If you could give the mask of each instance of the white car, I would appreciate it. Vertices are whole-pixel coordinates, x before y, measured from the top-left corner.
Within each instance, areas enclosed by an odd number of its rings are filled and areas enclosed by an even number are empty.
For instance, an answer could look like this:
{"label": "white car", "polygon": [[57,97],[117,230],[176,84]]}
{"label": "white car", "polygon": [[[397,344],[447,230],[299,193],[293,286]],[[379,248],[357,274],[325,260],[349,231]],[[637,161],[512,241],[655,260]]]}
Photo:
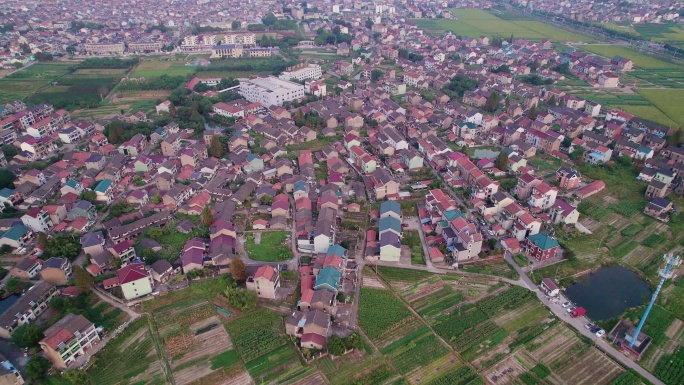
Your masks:
{"label": "white car", "polygon": [[562,307],[565,308],[569,307],[570,305],[571,307],[571,303],[569,302],[564,302],[563,304],[562,302]]}
{"label": "white car", "polygon": [[577,308],[573,306],[571,307],[569,307],[565,310],[569,313],[571,313]]}
{"label": "white car", "polygon": [[602,329],[599,330],[595,333],[597,337],[601,337],[605,335],[605,331]]}

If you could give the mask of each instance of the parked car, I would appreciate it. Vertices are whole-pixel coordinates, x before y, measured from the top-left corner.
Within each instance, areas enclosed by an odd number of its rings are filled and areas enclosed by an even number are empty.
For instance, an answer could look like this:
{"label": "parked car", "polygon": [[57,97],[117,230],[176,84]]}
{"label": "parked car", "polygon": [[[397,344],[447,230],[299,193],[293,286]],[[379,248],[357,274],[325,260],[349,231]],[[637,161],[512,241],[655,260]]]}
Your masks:
{"label": "parked car", "polygon": [[602,329],[600,328],[595,326],[590,329],[591,334],[592,333],[595,334],[600,330]]}
{"label": "parked car", "polygon": [[402,227],[405,228],[409,227],[409,224],[405,223],[404,224],[403,222]]}
{"label": "parked car", "polygon": [[567,308],[567,307],[571,306],[571,302],[564,302],[562,305],[563,308]]}
{"label": "parked car", "polygon": [[492,230],[488,230],[488,234],[491,236],[494,236],[494,232]]}
{"label": "parked car", "polygon": [[599,329],[595,334],[596,334],[596,336],[600,338],[601,337],[605,335],[605,331],[603,329]]}
{"label": "parked car", "polygon": [[596,327],[596,325],[592,323],[588,323],[584,325],[585,329],[590,330]]}
{"label": "parked car", "polygon": [[280,270],[282,271],[286,271],[288,269],[288,265],[287,264],[283,264],[280,266]]}
{"label": "parked car", "polygon": [[571,313],[577,308],[573,306],[569,307],[565,310],[569,313]]}

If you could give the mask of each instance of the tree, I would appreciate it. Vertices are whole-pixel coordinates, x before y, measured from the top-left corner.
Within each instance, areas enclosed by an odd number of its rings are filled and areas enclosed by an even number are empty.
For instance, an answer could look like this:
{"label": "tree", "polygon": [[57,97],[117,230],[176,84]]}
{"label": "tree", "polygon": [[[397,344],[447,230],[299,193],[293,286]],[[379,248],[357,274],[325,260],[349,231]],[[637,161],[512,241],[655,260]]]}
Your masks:
{"label": "tree", "polygon": [[536,105],[532,105],[529,110],[527,116],[529,119],[534,120],[535,120],[538,114],[537,110]]}
{"label": "tree", "polygon": [[241,289],[235,286],[231,287],[229,286],[224,292],[230,306],[236,309],[241,310],[246,310],[251,308],[255,306],[258,301],[258,297],[256,292],[248,290]]}
{"label": "tree", "polygon": [[363,339],[359,332],[355,331],[356,332],[352,332],[349,336],[344,339],[345,347],[348,349],[359,349],[364,346],[363,345]]}
{"label": "tree", "polygon": [[157,204],[161,203],[163,199],[160,194],[159,192],[155,193],[150,200],[153,204]]}
{"label": "tree", "polygon": [[51,366],[50,361],[43,357],[38,355],[33,355],[27,364],[26,369],[26,376],[34,380],[42,379],[47,371]]}
{"label": "tree", "polygon": [[1,147],[1,149],[5,157],[8,161],[12,158],[18,154],[18,150],[16,146],[9,144]]}
{"label": "tree", "polygon": [[5,289],[7,292],[14,293],[21,290],[22,286],[21,281],[14,277],[10,277],[5,283]]}
{"label": "tree", "polygon": [[74,55],[76,51],[76,47],[72,45],[68,45],[66,49],[66,52],[71,55]]}
{"label": "tree", "polygon": [[243,260],[239,258],[236,258],[231,261],[230,265],[230,269],[232,277],[238,282],[244,282],[248,278],[246,266]]}
{"label": "tree", "polygon": [[80,238],[73,234],[61,233],[47,240],[47,245],[44,253],[46,257],[65,258],[72,262],[77,257],[81,249]]}
{"label": "tree", "polygon": [[267,26],[274,26],[278,21],[278,20],[275,15],[271,12],[267,15],[267,16],[262,19],[262,23]]}
{"label": "tree", "polygon": [[38,232],[38,246],[39,246],[43,249],[45,249],[47,247],[48,237],[46,233],[42,232]]}
{"label": "tree", "polygon": [[202,218],[202,223],[207,226],[211,225],[212,224],[214,220],[213,215],[209,206],[207,204],[203,209],[201,216]]}
{"label": "tree", "polygon": [[326,347],[328,351],[332,355],[337,356],[341,356],[346,351],[344,342],[340,336],[336,335],[332,335],[329,339]]}
{"label": "tree", "polygon": [[35,324],[31,323],[20,326],[14,331],[11,337],[12,341],[18,346],[23,347],[33,347],[38,346],[39,343],[44,337],[43,333],[40,327]]}
{"label": "tree", "polygon": [[16,181],[16,175],[9,171],[4,169],[0,169],[0,188],[14,188],[14,184],[13,183],[15,179]]}
{"label": "tree", "polygon": [[574,147],[574,151],[569,154],[570,159],[574,161],[576,165],[578,165],[582,164],[585,152],[585,148],[581,146]]}
{"label": "tree", "polygon": [[375,69],[371,71],[371,80],[372,82],[376,82],[383,76],[383,72],[382,71],[378,69]]}
{"label": "tree", "polygon": [[152,238],[156,240],[159,240],[163,235],[163,231],[161,228],[157,227],[152,227],[147,230],[147,235]]}
{"label": "tree", "polygon": [[365,26],[367,29],[371,29],[374,23],[373,22],[369,17],[365,22]]}
{"label": "tree", "polygon": [[503,151],[501,151],[498,155],[495,162],[495,166],[500,170],[505,171],[508,169],[508,158],[507,154]]}
{"label": "tree", "polygon": [[557,103],[555,95],[553,95],[549,98],[548,102],[549,106],[557,106]]}
{"label": "tree", "polygon": [[68,370],[63,373],[63,378],[68,381],[75,385],[91,385],[91,380],[87,372],[79,369],[71,369],[73,370]]}
{"label": "tree", "polygon": [[499,105],[499,96],[496,92],[492,92],[488,98],[483,109],[488,112],[492,112],[496,111]]}
{"label": "tree", "polygon": [[220,140],[220,136],[214,135],[211,140],[210,143],[210,147],[209,149],[212,157],[219,158],[219,159],[223,157],[224,155],[224,150]]}
{"label": "tree", "polygon": [[74,266],[73,269],[74,275],[75,285],[79,290],[80,292],[85,293],[90,292],[94,285],[94,281],[92,276],[85,270],[79,266]]}
{"label": "tree", "polygon": [[236,30],[240,29],[241,25],[241,23],[239,21],[235,20],[231,23],[232,30]]}

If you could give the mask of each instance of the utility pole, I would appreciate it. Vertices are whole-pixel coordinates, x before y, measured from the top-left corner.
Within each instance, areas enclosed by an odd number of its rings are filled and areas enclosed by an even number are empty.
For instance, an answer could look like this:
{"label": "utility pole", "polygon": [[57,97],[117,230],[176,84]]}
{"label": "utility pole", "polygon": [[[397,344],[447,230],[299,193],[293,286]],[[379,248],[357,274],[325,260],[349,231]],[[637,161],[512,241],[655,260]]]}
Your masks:
{"label": "utility pole", "polygon": [[676,275],[671,270],[673,266],[679,266],[682,262],[681,258],[672,254],[666,254],[664,258],[666,266],[658,271],[661,278],[660,282],[649,303],[643,315],[629,344],[631,349],[637,340],[639,334],[661,289],[666,280],[674,277]]}

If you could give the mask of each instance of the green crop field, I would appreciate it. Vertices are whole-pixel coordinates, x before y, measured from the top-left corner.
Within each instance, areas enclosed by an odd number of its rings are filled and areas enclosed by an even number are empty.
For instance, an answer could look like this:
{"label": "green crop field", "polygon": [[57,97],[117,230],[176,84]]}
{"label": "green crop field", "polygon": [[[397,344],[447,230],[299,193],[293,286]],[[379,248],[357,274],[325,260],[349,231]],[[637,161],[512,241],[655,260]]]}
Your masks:
{"label": "green crop field", "polygon": [[365,331],[368,336],[372,339],[378,338],[382,335],[412,316],[411,312],[390,291],[378,289],[366,288],[362,287],[360,292],[359,315],[359,324]]}
{"label": "green crop field", "polygon": [[31,65],[4,78],[0,79],[0,104],[19,99],[23,99],[37,91],[39,88],[48,84],[69,72],[75,63],[61,63],[54,62],[50,63],[38,63]]}
{"label": "green crop field", "polygon": [[99,105],[103,97],[107,96],[123,76],[126,70],[121,69],[80,69],[54,80],[52,85],[47,86],[27,98],[27,101],[34,104],[43,103],[53,104],[55,108],[67,108],[72,109]]}
{"label": "green crop field", "polygon": [[134,78],[143,77],[155,77],[163,75],[174,76],[183,76],[192,74],[195,72],[195,68],[191,66],[185,66],[186,61],[175,61],[156,60],[152,61],[144,61],[140,62],[133,71],[130,76]]}
{"label": "green crop field", "polygon": [[612,58],[615,56],[619,56],[630,59],[638,67],[646,69],[674,69],[679,68],[678,66],[655,58],[644,55],[625,47],[614,45],[600,44],[602,45],[584,45],[583,48],[588,51],[608,58]]}
{"label": "green crop field", "polygon": [[488,37],[499,36],[508,37],[512,34],[517,37],[540,40],[546,38],[557,41],[576,41],[593,42],[593,39],[560,29],[540,22],[529,20],[505,20],[483,10],[469,9],[450,9],[456,19],[419,19],[413,20],[419,27],[433,33],[442,34],[446,31],[452,31],[458,35],[476,37],[483,35]]}
{"label": "green crop field", "polygon": [[679,126],[684,126],[684,109],[681,108],[682,103],[684,103],[684,90],[672,89],[638,89],[636,92],[651,102],[655,107],[666,115]]}
{"label": "green crop field", "polygon": [[623,110],[628,113],[632,114],[644,119],[649,120],[662,125],[670,127],[676,127],[680,125],[674,121],[667,115],[662,111],[653,105],[641,106],[643,105],[613,105],[613,107]]}
{"label": "green crop field", "polygon": [[647,23],[645,24],[636,24],[634,28],[635,31],[645,37],[657,41],[675,41],[684,42],[684,30],[675,24],[661,24]]}

